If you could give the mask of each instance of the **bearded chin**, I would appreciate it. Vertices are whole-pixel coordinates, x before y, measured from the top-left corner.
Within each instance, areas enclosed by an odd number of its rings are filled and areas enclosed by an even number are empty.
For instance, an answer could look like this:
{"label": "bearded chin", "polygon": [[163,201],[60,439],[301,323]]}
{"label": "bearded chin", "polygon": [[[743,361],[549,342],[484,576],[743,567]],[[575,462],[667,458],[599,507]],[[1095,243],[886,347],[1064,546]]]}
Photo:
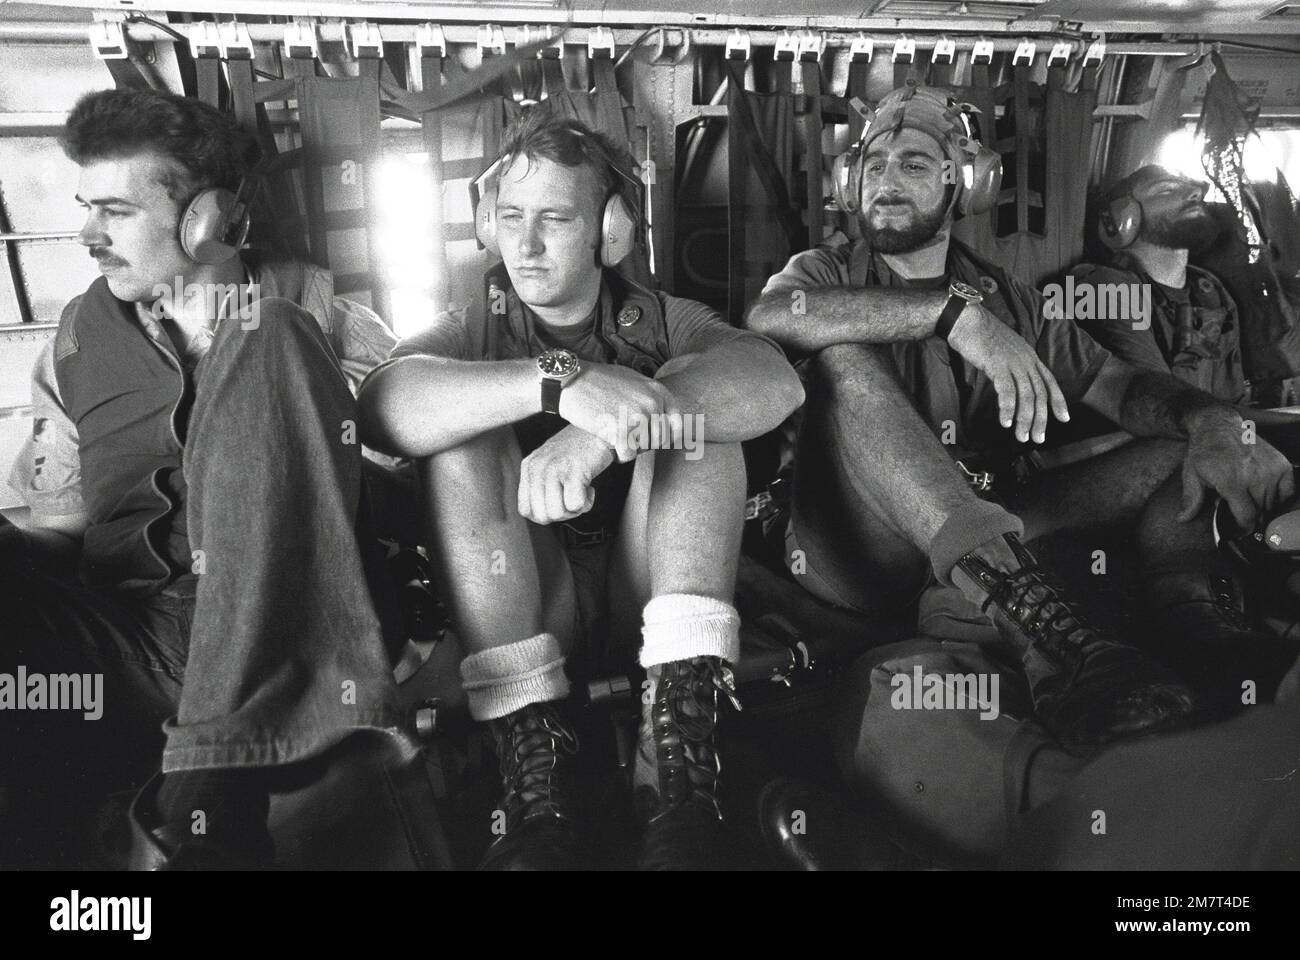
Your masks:
{"label": "bearded chin", "polygon": [[928,214],[919,216],[911,223],[903,227],[875,227],[865,217],[862,222],[862,235],[873,250],[889,254],[904,254],[912,252],[928,244],[937,234],[945,222],[947,213],[946,206],[941,206]]}
{"label": "bearded chin", "polygon": [[1201,251],[1212,245],[1219,233],[1218,224],[1208,212],[1204,211],[1198,215],[1177,217],[1158,221],[1145,226],[1141,233],[1142,238],[1153,245],[1173,249],[1186,249],[1193,253]]}

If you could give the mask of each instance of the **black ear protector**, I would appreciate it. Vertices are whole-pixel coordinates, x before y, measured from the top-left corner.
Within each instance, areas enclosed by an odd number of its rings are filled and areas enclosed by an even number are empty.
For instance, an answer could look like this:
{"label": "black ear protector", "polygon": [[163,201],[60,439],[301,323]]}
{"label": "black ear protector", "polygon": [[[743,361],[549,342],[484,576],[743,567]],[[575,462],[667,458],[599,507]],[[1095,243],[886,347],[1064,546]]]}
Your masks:
{"label": "black ear protector", "polygon": [[236,192],[221,188],[210,188],[200,191],[187,205],[180,218],[178,227],[180,243],[186,255],[198,263],[213,265],[223,263],[235,257],[245,241],[250,227],[253,178],[245,176]]}
{"label": "black ear protector", "polygon": [[[638,221],[637,214],[619,190],[605,201],[601,216],[601,232],[598,254],[600,265],[613,268],[630,254],[635,244]],[[501,169],[513,158],[504,153],[471,183],[471,197],[475,211],[475,233],[480,244],[494,256],[501,255],[497,237],[497,186]],[[621,168],[602,146],[596,143],[600,156],[610,169],[638,189],[641,184]]]}
{"label": "black ear protector", "polygon": [[960,175],[950,207],[962,215],[977,215],[991,209],[997,202],[1000,190],[1002,167],[1000,155],[975,138],[970,121],[971,105],[962,103],[938,88],[909,87],[887,94],[870,118],[859,139],[848,151],[836,157],[832,169],[832,193],[839,208],[849,213],[860,212],[862,176],[866,148],[871,141],[889,130],[911,125],[903,122],[903,112],[911,107],[927,114],[921,128],[932,134],[948,148],[949,157],[960,166]]}

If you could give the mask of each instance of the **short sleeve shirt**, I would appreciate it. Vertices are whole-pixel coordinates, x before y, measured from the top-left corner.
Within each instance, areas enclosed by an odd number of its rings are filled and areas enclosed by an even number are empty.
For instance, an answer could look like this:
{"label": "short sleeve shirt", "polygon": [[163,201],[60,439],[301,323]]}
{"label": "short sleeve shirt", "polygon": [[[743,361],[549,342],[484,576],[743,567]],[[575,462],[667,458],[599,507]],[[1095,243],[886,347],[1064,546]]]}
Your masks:
{"label": "short sleeve shirt", "polygon": [[[1110,353],[1071,321],[1045,318],[1042,297],[1037,291],[1000,271],[982,271],[962,245],[953,240],[948,262],[949,276],[931,281],[907,281],[892,274],[879,258],[866,270],[866,259],[872,256],[860,242],[825,245],[794,255],[782,271],[769,279],[763,295],[821,286],[836,287],[852,286],[855,276],[870,275],[881,286],[945,286],[949,277],[972,285],[984,292],[984,306],[1029,342],[1054,376],[1068,402],[1076,403],[1088,392]],[[1010,432],[999,425],[997,395],[990,378],[967,363],[941,339],[933,336],[920,340],[888,344],[903,386],[936,434],[941,436],[946,419],[956,421],[959,447],[978,452],[1014,442]]]}
{"label": "short sleeve shirt", "polygon": [[[669,359],[703,352],[732,341],[764,342],[783,357],[780,347],[766,337],[728,325],[713,309],[695,301],[657,293],[664,313]],[[459,307],[439,314],[429,328],[402,340],[393,351],[392,359],[416,355],[429,355],[465,361],[487,360],[491,355],[488,340],[488,318]],[[549,347],[569,348],[582,360],[599,363],[615,363],[614,350],[597,337],[599,302],[586,322],[571,328],[547,325],[524,306],[535,341],[527,344],[518,341],[517,355],[500,359],[522,359],[535,356]],[[596,502],[589,512],[571,521],[569,525],[583,531],[612,527],[621,513],[634,463],[620,464],[614,463],[595,481]],[[559,418],[538,413],[514,425],[522,454],[527,455],[566,425]]]}
{"label": "short sleeve shirt", "polygon": [[[752,340],[769,343],[778,353],[781,349],[765,337],[730,326],[714,310],[699,302],[658,293],[664,312],[670,356],[675,357],[704,352],[718,345],[737,340]],[[485,360],[489,355],[486,321],[463,308],[455,308],[439,314],[429,327],[400,341],[391,354],[392,358],[414,355],[430,355],[461,360]],[[546,324],[534,315],[530,318],[543,350],[548,347],[565,347],[572,350],[582,359],[594,362],[612,362],[613,356],[596,335],[595,313],[579,327],[581,335]],[[521,351],[518,360],[536,354]]]}

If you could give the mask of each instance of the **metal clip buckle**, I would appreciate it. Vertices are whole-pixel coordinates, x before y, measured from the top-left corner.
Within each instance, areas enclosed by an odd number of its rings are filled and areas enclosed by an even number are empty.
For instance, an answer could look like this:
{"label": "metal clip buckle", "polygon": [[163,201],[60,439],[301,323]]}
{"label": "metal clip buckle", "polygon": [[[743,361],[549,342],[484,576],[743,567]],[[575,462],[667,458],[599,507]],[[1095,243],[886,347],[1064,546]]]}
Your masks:
{"label": "metal clip buckle", "polygon": [[994,45],[992,41],[985,38],[979,38],[973,45],[971,57],[971,63],[975,65],[987,64],[991,64],[994,53]]}
{"label": "metal clip buckle", "polygon": [[284,55],[292,59],[316,59],[319,52],[319,45],[314,22],[309,20],[286,24],[285,28],[283,50]]}
{"label": "metal clip buckle", "polygon": [[988,471],[971,472],[962,461],[957,459],[956,463],[973,489],[980,492],[986,492],[992,489],[995,477],[993,473]]}
{"label": "metal clip buckle", "polygon": [[871,62],[874,51],[874,40],[864,34],[860,34],[851,41],[850,52],[850,59],[852,63]]}
{"label": "metal clip buckle", "polygon": [[751,54],[751,39],[748,33],[734,28],[728,35],[725,50],[725,59],[730,60],[740,60],[749,61]]}
{"label": "metal clip buckle", "polygon": [[798,40],[792,31],[786,30],[777,35],[774,53],[774,61],[792,61],[797,58],[799,45]]}
{"label": "metal clip buckle", "polygon": [[1028,65],[1032,66],[1036,56],[1036,44],[1028,39],[1022,39],[1014,52],[1012,62],[1013,66],[1021,64],[1022,58]]}
{"label": "metal clip buckle", "polygon": [[254,51],[252,39],[247,26],[240,22],[234,21],[220,24],[219,29],[223,57],[228,60],[254,60]]}
{"label": "metal clip buckle", "polygon": [[914,39],[902,36],[894,43],[891,61],[897,63],[897,62],[912,63],[915,58],[915,53],[916,43]]}
{"label": "metal clip buckle", "polygon": [[1085,68],[1091,65],[1094,61],[1099,64],[1103,61],[1106,53],[1105,34],[1100,34],[1097,39],[1090,44],[1084,55],[1083,64]]}
{"label": "metal clip buckle", "polygon": [[476,35],[476,44],[481,54],[486,55],[490,54],[502,55],[506,54],[506,40],[503,28],[493,24],[483,24],[478,27]]}
{"label": "metal clip buckle", "polygon": [[746,521],[763,517],[771,505],[773,497],[769,491],[763,490],[746,500],[744,515]]}
{"label": "metal clip buckle", "polygon": [[931,63],[940,63],[951,64],[955,62],[956,45],[954,41],[946,37],[940,37],[935,43],[931,58]]}
{"label": "metal clip buckle", "polygon": [[355,59],[371,59],[383,57],[383,45],[380,31],[377,26],[368,22],[361,22],[349,24],[347,28],[350,52]]}
{"label": "metal clip buckle", "polygon": [[615,58],[615,37],[612,29],[605,27],[595,27],[589,31],[587,44],[589,57],[593,60],[599,56],[605,56],[611,59]]}
{"label": "metal clip buckle", "polygon": [[825,48],[825,35],[811,30],[807,30],[800,33],[798,39],[798,59],[802,62],[816,62],[820,60]]}
{"label": "metal clip buckle", "polygon": [[416,26],[416,44],[419,57],[432,57],[445,58],[447,47],[444,31],[441,25],[429,22]]}
{"label": "metal clip buckle", "polygon": [[1071,42],[1065,41],[1061,41],[1054,44],[1048,56],[1048,66],[1052,67],[1057,60],[1068,61],[1073,51],[1074,46]]}
{"label": "metal clip buckle", "polygon": [[196,23],[191,25],[189,44],[192,57],[196,59],[205,59],[220,58],[222,42],[217,24],[205,21]]}

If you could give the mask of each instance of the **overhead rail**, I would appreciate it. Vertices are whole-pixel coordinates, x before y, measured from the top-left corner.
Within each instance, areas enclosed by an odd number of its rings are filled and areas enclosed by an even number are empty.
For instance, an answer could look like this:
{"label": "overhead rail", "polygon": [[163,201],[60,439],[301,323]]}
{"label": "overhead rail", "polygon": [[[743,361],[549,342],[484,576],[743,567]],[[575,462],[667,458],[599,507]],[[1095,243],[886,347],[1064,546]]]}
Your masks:
{"label": "overhead rail", "polygon": [[[893,50],[901,40],[908,49],[933,51],[945,62],[978,46],[981,52],[1025,52],[1033,42],[1018,34],[991,37],[947,32],[930,34],[904,30],[838,30],[720,29],[667,26],[663,31],[671,48],[689,44],[725,47],[746,41],[749,48],[782,47],[799,37],[798,60],[818,57],[831,48]],[[362,31],[369,42],[427,43],[430,29],[437,28],[440,42],[479,46],[488,27],[493,38],[521,45],[539,39],[529,32],[529,25],[508,26],[474,23],[420,23],[380,24],[299,19],[293,23],[239,23],[241,41],[246,35],[253,41],[286,43],[291,34],[351,45]],[[175,37],[158,27],[137,21],[105,20],[87,24],[50,21],[0,21],[0,41],[34,42],[85,41],[93,35],[101,38],[116,36],[118,24],[128,39],[138,42],[177,42]],[[1202,52],[1204,45],[1196,42],[1108,41],[1104,52],[1117,55],[1182,56]],[[1096,40],[1092,35],[1064,36],[1051,25],[1048,31],[1020,30],[1027,34],[1051,32],[1040,39],[1041,51],[1054,60],[1085,55]],[[629,46],[645,35],[643,29],[572,26],[564,42],[581,45],[613,42],[619,46]],[[186,37],[191,44],[203,42],[213,23],[168,23],[168,29]]]}

